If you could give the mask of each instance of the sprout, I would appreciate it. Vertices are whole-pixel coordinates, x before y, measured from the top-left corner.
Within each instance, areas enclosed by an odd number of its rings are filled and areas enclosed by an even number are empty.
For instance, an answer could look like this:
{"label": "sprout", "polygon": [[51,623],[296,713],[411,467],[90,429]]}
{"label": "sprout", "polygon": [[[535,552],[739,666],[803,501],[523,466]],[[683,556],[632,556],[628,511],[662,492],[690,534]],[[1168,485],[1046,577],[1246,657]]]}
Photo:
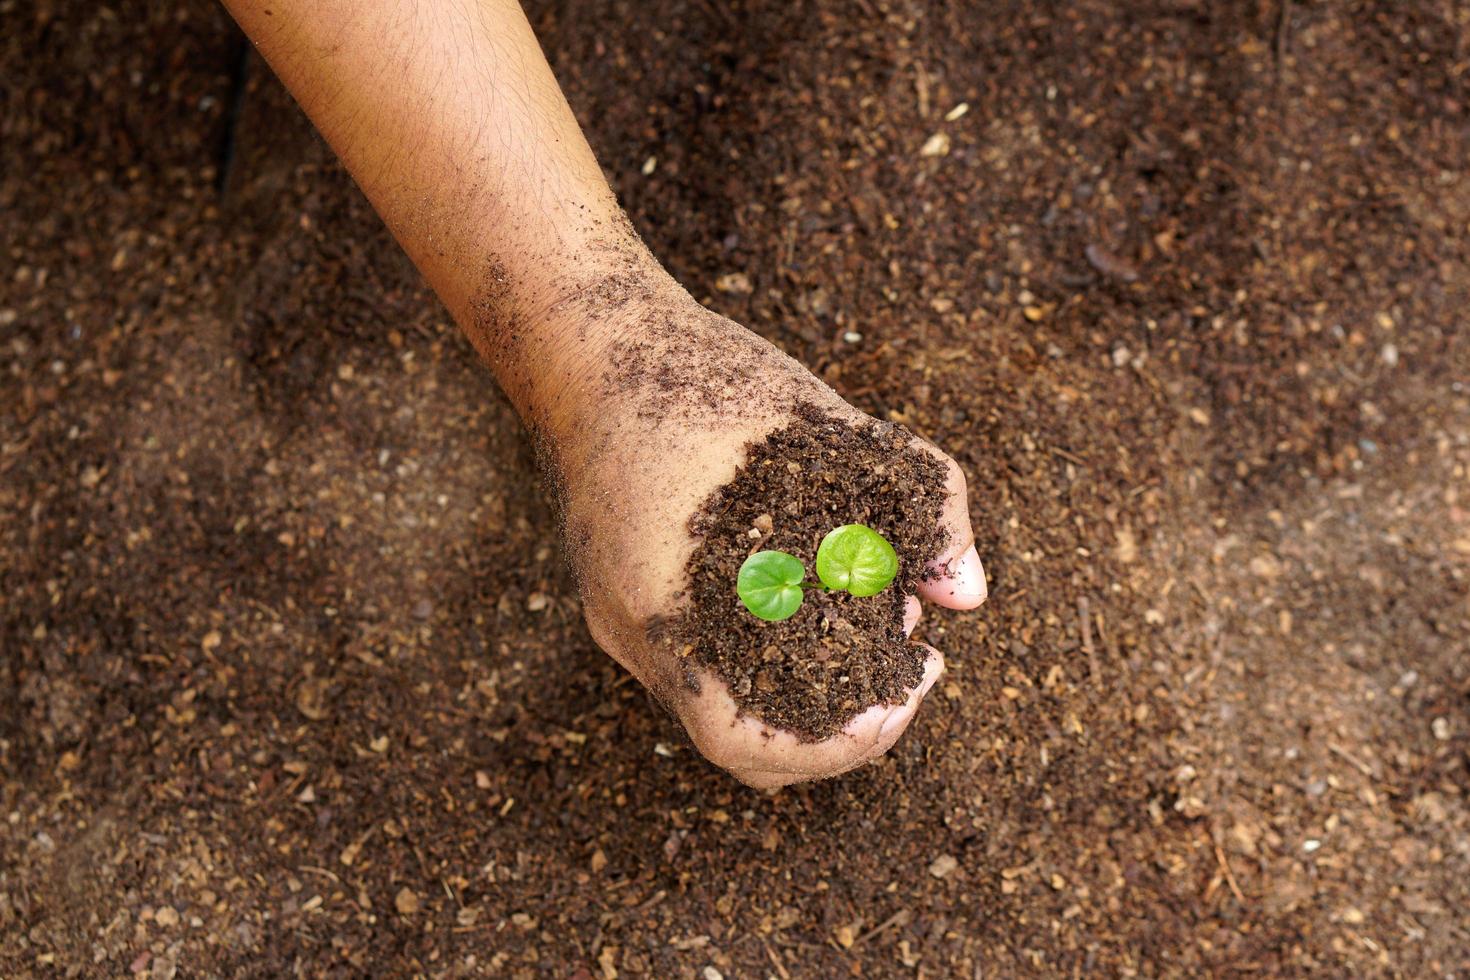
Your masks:
{"label": "sprout", "polygon": [[879,533],[864,525],[851,524],[838,527],[827,534],[818,548],[815,564],[818,577],[829,589],[849,591],[855,597],[875,596],[890,584],[898,572],[898,558],[892,545]]}
{"label": "sprout", "polygon": [[805,566],[795,556],[779,551],[761,551],[749,556],[741,566],[737,578],[736,590],[743,604],[754,616],[769,621],[781,621],[793,615],[802,604],[804,590],[818,588],[834,591],[847,591],[857,597],[873,596],[884,590],[898,574],[898,559],[892,545],[879,533],[864,525],[848,524],[834,529],[825,536],[817,551],[816,564],[819,583],[805,581]]}
{"label": "sprout", "polygon": [[789,554],[778,551],[763,551],[750,555],[740,568],[737,579],[737,592],[746,608],[757,617],[769,621],[779,621],[788,618],[795,613],[802,603],[805,568],[800,560]]}

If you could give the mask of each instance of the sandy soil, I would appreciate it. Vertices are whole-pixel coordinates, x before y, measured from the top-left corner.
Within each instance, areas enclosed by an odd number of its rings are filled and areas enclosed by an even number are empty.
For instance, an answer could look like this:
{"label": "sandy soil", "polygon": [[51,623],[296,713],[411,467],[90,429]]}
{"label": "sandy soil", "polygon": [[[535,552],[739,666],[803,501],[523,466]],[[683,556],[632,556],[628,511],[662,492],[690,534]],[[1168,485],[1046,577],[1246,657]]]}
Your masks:
{"label": "sandy soil", "polygon": [[965,467],[994,598],[974,614],[930,613],[918,633],[948,653],[951,672],[885,763],[834,782],[761,796],[713,770],[585,634],[523,433],[465,344],[280,88],[210,4],[108,6],[52,0],[0,6],[0,767],[0,975],[740,977],[1290,974],[1440,976],[1470,973],[1470,771],[1470,12],[1448,0],[929,4],[899,0],[765,4],[672,0],[532,3],[533,19],[637,227],[691,291],[802,359],[863,410],[910,425]]}

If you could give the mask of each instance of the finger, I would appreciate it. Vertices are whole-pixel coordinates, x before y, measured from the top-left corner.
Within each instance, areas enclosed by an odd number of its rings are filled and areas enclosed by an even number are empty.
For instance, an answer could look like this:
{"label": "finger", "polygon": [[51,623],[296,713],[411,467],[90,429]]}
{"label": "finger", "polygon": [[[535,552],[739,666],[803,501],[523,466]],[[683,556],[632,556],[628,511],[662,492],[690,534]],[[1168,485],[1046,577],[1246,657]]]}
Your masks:
{"label": "finger", "polygon": [[960,610],[975,608],[986,600],[988,587],[982,563],[974,546],[973,532],[970,524],[966,482],[962,471],[952,461],[948,461],[947,496],[940,519],[949,535],[944,552],[928,564],[917,588],[918,595],[923,599],[948,608]]}
{"label": "finger", "polygon": [[924,666],[924,675],[920,682],[911,692],[905,704],[893,709],[881,725],[876,750],[869,758],[875,758],[888,750],[896,741],[912,720],[924,698],[944,672],[945,668],[943,655],[936,649],[926,644],[918,644],[927,654]]}
{"label": "finger", "polygon": [[[926,695],[945,670],[942,653],[926,644],[918,644],[926,653],[924,673],[920,681],[911,691],[905,703],[896,707],[876,707],[861,715],[843,730],[853,735],[858,742],[871,741],[871,746],[866,752],[853,758],[840,769],[813,776],[804,776],[776,773],[753,774],[768,786],[788,784],[802,779],[835,777],[873,762],[891,749],[909,725]],[[876,734],[871,730],[875,724],[877,728]]]}
{"label": "finger", "polygon": [[[740,713],[725,684],[701,667],[699,690],[680,706],[680,714],[686,729],[696,746],[710,761],[747,782],[747,775],[776,774],[788,777],[781,784],[816,778],[845,769],[853,759],[860,758],[870,749],[877,734],[878,725],[860,735],[845,729],[826,739],[817,742],[803,741],[791,732],[773,727],[750,715]],[[887,712],[887,707],[869,710]]]}
{"label": "finger", "polygon": [[920,580],[916,587],[918,594],[925,600],[951,609],[964,610],[976,608],[984,602],[988,595],[988,585],[983,566],[973,543],[959,558],[947,564],[931,563],[926,573],[929,577]]}
{"label": "finger", "polygon": [[922,614],[922,607],[920,601],[914,596],[906,596],[905,602],[903,630],[906,637],[911,635]]}
{"label": "finger", "polygon": [[[758,788],[772,788],[797,782],[834,777],[868,764],[886,753],[896,742],[912,720],[925,696],[945,670],[943,656],[932,647],[920,644],[926,655],[923,675],[903,704],[896,706],[874,706],[850,721],[839,734],[823,742],[805,745],[810,754],[784,755],[777,761],[766,761],[747,767],[731,767],[732,774],[748,785]],[[780,744],[770,744],[770,748],[780,751]]]}

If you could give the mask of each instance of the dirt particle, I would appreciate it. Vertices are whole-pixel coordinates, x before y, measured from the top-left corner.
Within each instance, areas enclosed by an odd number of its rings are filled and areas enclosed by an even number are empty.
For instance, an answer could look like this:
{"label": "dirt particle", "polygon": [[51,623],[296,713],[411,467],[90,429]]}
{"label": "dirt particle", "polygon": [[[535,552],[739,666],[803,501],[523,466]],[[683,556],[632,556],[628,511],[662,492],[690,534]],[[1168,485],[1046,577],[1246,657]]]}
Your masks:
{"label": "dirt particle", "polygon": [[316,677],[309,677],[301,683],[297,690],[295,703],[299,712],[309,720],[318,721],[325,719],[328,715],[327,702],[327,695],[330,685],[326,678]]}
{"label": "dirt particle", "polygon": [[405,917],[410,917],[417,914],[421,906],[420,898],[415,891],[408,887],[402,887],[395,896],[394,905],[399,914]]}
{"label": "dirt particle", "polygon": [[938,857],[930,864],[928,871],[931,876],[937,878],[943,878],[954,872],[958,866],[958,860],[951,855],[946,854]]}
{"label": "dirt particle", "polygon": [[1137,282],[1140,277],[1138,269],[1131,263],[1099,243],[1089,243],[1084,250],[1088,262],[1093,268],[1107,276],[1129,283]]}
{"label": "dirt particle", "polygon": [[920,150],[920,155],[924,157],[941,157],[949,154],[951,146],[951,140],[948,134],[941,131],[930,136]]}
{"label": "dirt particle", "polygon": [[752,284],[747,274],[738,272],[725,274],[718,277],[715,282],[715,288],[721,292],[739,295],[749,295],[753,290]]}

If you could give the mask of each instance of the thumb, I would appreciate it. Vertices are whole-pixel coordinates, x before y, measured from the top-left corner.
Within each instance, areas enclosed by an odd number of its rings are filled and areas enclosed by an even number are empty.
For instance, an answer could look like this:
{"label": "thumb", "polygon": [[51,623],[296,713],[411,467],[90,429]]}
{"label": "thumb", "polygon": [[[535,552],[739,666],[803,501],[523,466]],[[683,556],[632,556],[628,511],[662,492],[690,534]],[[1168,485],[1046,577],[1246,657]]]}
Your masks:
{"label": "thumb", "polygon": [[940,520],[950,534],[944,551],[929,563],[916,589],[921,599],[952,609],[963,610],[976,608],[985,601],[988,591],[985,573],[976,549],[969,517],[966,479],[959,466],[946,456],[947,479],[946,486],[948,494]]}

